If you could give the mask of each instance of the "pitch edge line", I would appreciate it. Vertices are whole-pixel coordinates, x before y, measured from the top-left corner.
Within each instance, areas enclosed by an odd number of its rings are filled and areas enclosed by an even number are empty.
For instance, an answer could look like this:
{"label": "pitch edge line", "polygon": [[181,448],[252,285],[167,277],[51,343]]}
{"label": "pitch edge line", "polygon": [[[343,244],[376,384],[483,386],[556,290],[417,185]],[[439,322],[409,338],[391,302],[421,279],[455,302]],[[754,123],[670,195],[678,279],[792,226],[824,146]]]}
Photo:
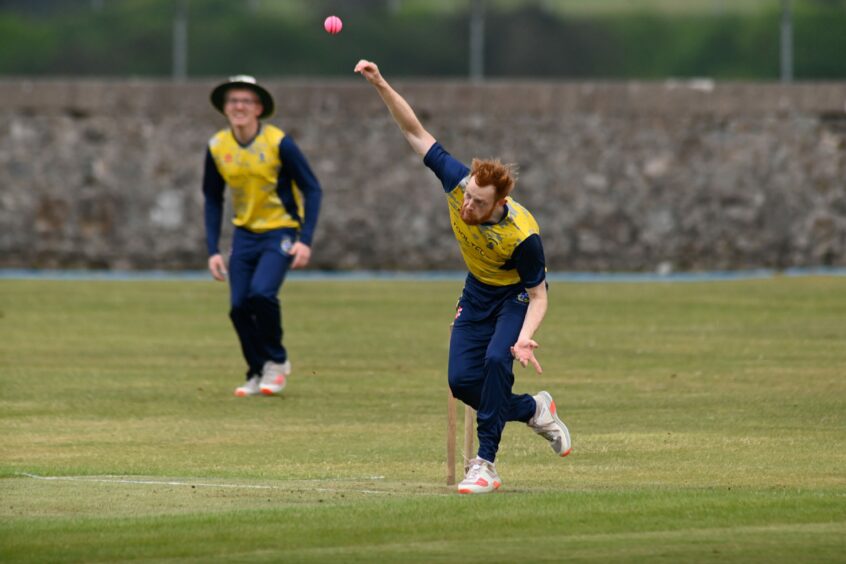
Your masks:
{"label": "pitch edge line", "polygon": [[[245,489],[289,490],[292,488],[269,485],[229,484],[215,484],[211,483],[149,480],[134,480],[122,478],[99,478],[80,476],[43,476],[24,472],[17,475],[45,481],[68,481],[98,483],[179,486],[203,487],[218,488]],[[366,494],[389,494],[393,492],[374,490],[351,490],[328,488],[315,488],[315,491],[329,493],[343,493],[354,492]],[[382,476],[361,479],[368,480],[382,479]]]}

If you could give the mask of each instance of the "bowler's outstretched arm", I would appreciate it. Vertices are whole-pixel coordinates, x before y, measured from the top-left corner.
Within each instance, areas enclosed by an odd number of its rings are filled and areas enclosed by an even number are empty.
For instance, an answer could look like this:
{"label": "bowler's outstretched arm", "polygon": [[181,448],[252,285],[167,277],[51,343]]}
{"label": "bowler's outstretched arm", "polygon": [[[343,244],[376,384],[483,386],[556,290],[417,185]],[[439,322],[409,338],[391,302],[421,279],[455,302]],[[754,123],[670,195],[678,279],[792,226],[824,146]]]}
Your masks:
{"label": "bowler's outstretched arm", "polygon": [[388,108],[394,120],[415,152],[424,157],[435,142],[435,138],[427,131],[423,127],[413,110],[406,100],[396,92],[384,78],[375,63],[362,59],[357,64],[354,71],[360,73],[374,86]]}

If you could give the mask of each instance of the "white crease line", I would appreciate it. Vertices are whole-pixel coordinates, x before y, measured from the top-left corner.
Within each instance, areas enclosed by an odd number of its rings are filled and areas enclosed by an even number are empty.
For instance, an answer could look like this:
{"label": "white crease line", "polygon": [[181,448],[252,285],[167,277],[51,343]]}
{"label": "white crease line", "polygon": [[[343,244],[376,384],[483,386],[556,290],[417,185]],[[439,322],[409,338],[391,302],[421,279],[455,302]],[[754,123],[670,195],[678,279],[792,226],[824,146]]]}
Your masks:
{"label": "white crease line", "polygon": [[301,479],[292,479],[286,481],[299,482],[326,482],[330,481],[334,482],[353,481],[378,481],[386,479],[381,475],[377,475],[373,476],[361,477],[339,478],[323,478]]}
{"label": "white crease line", "polygon": [[[40,480],[51,481],[67,481],[104,483],[181,486],[221,488],[248,489],[261,489],[284,490],[290,491],[297,488],[290,488],[268,485],[230,484],[221,484],[190,482],[146,480],[135,480],[116,478],[112,479],[85,477],[61,476],[41,476],[29,473],[18,473],[18,475]],[[347,493],[351,492],[369,494],[389,494],[393,492],[373,490],[350,490],[323,488],[318,488],[313,491],[328,493]],[[380,479],[383,477],[373,477]]]}
{"label": "white crease line", "polygon": [[369,494],[390,494],[391,492],[384,491],[370,490],[345,490],[337,489],[319,488],[312,491],[327,493],[346,493],[351,492]]}

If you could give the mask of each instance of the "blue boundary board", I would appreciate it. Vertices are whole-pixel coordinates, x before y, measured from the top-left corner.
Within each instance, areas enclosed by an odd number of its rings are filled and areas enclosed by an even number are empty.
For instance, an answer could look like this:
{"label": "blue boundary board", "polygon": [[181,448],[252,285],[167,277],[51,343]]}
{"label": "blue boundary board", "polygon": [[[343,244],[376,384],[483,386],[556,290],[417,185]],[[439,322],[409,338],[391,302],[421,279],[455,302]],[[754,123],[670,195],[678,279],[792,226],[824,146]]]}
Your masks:
{"label": "blue boundary board", "polygon": [[[610,283],[663,282],[701,282],[764,279],[782,277],[831,276],[846,276],[846,268],[819,267],[815,268],[791,268],[783,270],[766,269],[723,271],[659,273],[621,272],[549,272],[546,278],[552,282],[577,282],[582,283],[595,282]],[[110,270],[0,269],[0,280],[105,280],[120,281],[185,280],[211,281],[210,275],[206,270],[176,271],[153,270],[149,271]],[[287,280],[354,281],[462,281],[467,273],[462,271],[317,271],[294,271],[288,275]]]}

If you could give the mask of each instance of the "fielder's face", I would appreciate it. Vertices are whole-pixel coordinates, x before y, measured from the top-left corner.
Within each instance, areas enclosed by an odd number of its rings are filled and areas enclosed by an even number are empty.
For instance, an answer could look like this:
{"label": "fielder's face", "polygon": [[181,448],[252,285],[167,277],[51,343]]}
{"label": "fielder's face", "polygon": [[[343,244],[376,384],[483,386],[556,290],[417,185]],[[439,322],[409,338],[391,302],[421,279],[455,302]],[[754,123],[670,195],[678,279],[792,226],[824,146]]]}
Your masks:
{"label": "fielder's face", "polygon": [[497,201],[494,186],[490,185],[481,187],[477,185],[474,177],[471,177],[465,188],[464,197],[460,212],[461,219],[468,225],[479,225],[488,221],[491,217],[499,205],[504,205],[505,199]]}
{"label": "fielder's face", "polygon": [[230,123],[231,127],[249,127],[256,123],[263,110],[263,107],[256,93],[249,89],[233,89],[227,90],[225,102],[224,112]]}

